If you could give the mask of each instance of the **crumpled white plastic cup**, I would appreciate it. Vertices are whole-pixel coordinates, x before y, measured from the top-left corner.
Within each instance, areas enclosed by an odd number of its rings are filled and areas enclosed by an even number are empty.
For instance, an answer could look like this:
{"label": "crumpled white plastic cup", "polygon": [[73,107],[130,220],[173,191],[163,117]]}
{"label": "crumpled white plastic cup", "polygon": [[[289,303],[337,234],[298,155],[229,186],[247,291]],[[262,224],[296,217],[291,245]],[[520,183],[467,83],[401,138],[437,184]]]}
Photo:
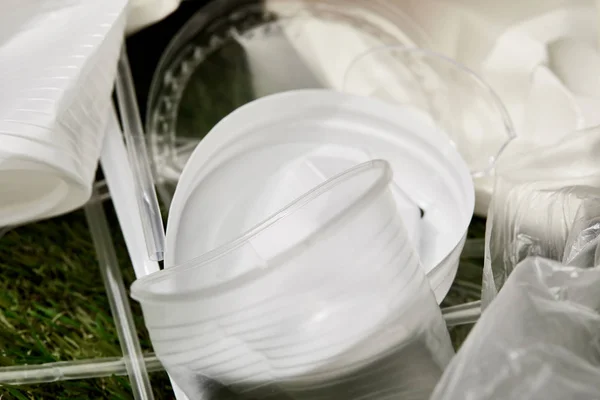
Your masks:
{"label": "crumpled white plastic cup", "polygon": [[[190,396],[199,396],[203,386],[191,383],[195,377],[206,376],[237,390],[250,390],[262,385],[270,385],[285,392],[289,388],[298,391],[345,382],[349,386],[358,377],[349,375],[415,341],[425,340],[422,357],[411,362],[429,365],[431,376],[438,376],[453,353],[439,309],[399,214],[390,187],[392,173],[388,162],[375,160],[357,166],[322,183],[240,237],[201,257],[137,280],[132,287],[132,296],[141,302],[146,322],[157,354],[172,376]],[[351,398],[357,399],[384,388],[400,395],[406,391],[431,391],[436,380],[413,380],[396,368],[375,379],[389,379],[390,373],[395,377],[393,386],[356,386]],[[219,182],[221,177],[217,169],[213,182]]]}

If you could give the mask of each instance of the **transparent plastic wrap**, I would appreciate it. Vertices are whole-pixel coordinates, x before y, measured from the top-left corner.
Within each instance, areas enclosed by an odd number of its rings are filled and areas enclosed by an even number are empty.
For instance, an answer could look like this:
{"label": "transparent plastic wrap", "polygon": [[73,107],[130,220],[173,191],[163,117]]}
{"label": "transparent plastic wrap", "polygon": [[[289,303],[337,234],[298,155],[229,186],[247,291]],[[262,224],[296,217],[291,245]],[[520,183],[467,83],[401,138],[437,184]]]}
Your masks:
{"label": "transparent plastic wrap", "polygon": [[[600,234],[600,200],[597,196],[591,199],[585,199],[579,208],[573,225],[567,238],[562,259],[564,264],[583,268],[596,266],[600,265]],[[598,189],[594,189],[595,194],[599,192]]]}
{"label": "transparent plastic wrap", "polygon": [[521,262],[515,269],[493,303],[488,307],[437,385],[431,400],[483,400],[524,399],[533,400],[600,399],[600,313],[600,268],[578,268],[540,257],[530,257]]}
{"label": "transparent plastic wrap", "polygon": [[583,247],[582,240],[589,240],[589,235],[597,235],[600,213],[600,165],[597,161],[598,147],[600,143],[600,127],[587,130],[574,132],[556,145],[542,148],[530,149],[526,155],[521,151],[502,158],[497,170],[495,189],[486,230],[486,250],[483,281],[482,306],[486,307],[497,294],[517,264],[528,256],[539,256],[583,267],[592,266],[596,256],[588,250],[575,257],[575,253]]}

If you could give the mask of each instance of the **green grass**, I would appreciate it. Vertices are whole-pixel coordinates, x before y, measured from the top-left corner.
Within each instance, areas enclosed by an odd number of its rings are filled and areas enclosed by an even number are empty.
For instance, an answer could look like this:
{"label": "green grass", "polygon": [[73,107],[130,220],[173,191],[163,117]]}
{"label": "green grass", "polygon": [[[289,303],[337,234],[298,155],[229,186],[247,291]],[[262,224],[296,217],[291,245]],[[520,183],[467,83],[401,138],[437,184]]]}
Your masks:
{"label": "green grass", "polygon": [[[0,366],[34,364],[87,358],[121,356],[121,351],[83,212],[77,211],[66,216],[17,228],[7,233],[0,241]],[[0,399],[132,399],[127,377],[102,378],[24,386],[0,387]],[[462,260],[457,279],[463,285],[455,285],[444,304],[451,305],[473,300],[479,296],[482,259]],[[134,277],[112,207],[106,207],[125,281],[129,285]],[[151,377],[157,399],[169,399],[173,396],[166,373],[153,373]],[[142,347],[151,352],[151,347],[138,304],[132,301]],[[472,237],[484,237],[484,221],[475,219],[468,234]],[[460,345],[470,327],[461,327],[451,331],[456,346]]]}
{"label": "green grass", "polygon": [[[121,352],[85,217],[82,211],[77,211],[65,216],[17,228],[7,233],[0,241],[0,366],[44,363],[69,360],[120,356]],[[104,379],[93,379],[26,386],[0,387],[0,399],[86,399],[91,398],[132,399],[129,383],[127,377],[112,377]],[[112,208],[108,208],[115,244],[125,280],[128,285],[135,279]],[[172,398],[172,393],[166,373],[159,373],[152,376],[158,400]],[[133,301],[134,312],[139,330],[142,347],[149,352],[151,348],[142,320],[139,305]]]}

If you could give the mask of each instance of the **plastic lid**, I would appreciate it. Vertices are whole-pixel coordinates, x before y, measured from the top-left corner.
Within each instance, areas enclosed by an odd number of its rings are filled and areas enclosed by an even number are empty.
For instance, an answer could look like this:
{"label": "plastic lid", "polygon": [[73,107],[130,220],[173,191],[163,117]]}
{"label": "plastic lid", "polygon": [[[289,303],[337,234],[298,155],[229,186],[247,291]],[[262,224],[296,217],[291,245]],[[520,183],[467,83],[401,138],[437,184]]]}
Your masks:
{"label": "plastic lid", "polygon": [[262,96],[293,89],[314,88],[341,88],[344,72],[353,59],[372,47],[389,44],[416,45],[427,46],[426,36],[406,18],[397,7],[389,7],[383,2],[349,2],[337,0],[312,1],[292,0],[270,0],[261,4],[225,0],[211,3],[197,13],[180,31],[166,50],[155,75],[149,98],[147,125],[162,198],[166,205],[170,203],[176,182],[194,146],[221,119],[240,106]]}

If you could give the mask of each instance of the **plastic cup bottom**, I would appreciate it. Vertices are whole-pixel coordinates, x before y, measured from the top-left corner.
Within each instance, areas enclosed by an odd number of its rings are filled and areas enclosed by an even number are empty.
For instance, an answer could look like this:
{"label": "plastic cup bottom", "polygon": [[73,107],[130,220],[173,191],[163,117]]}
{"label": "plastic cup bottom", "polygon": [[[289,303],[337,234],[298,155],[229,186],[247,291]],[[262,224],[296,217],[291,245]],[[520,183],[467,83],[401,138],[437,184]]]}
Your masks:
{"label": "plastic cup bottom", "polygon": [[84,172],[78,163],[64,155],[45,149],[46,151],[38,151],[28,156],[18,155],[7,153],[0,153],[0,226],[13,225],[53,216],[69,211],[80,206],[85,203],[91,194],[92,173],[87,184],[85,179],[80,175]]}

